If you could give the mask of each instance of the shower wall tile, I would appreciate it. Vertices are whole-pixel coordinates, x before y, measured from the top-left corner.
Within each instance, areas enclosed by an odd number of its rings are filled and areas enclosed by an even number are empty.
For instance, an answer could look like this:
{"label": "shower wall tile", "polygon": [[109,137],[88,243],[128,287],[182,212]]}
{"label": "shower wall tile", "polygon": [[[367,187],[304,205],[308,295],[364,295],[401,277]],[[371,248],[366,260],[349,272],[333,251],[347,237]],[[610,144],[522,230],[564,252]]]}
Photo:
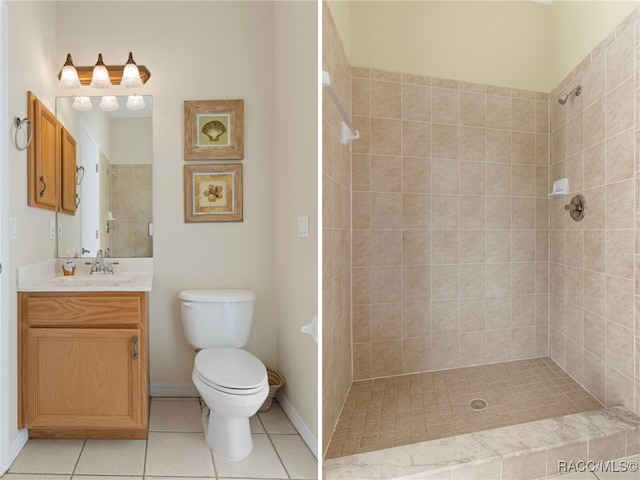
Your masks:
{"label": "shower wall tile", "polygon": [[[340,136],[340,117],[332,101],[325,95],[323,99],[323,150],[322,161],[323,183],[323,268],[322,291],[323,313],[322,323],[323,369],[323,429],[326,433],[321,450],[325,451],[354,376],[370,375],[370,367],[366,362],[370,357],[371,315],[370,301],[371,295],[370,265],[371,255],[371,234],[369,230],[371,218],[371,163],[369,141],[361,142],[360,146],[366,144],[366,151],[352,157],[349,148],[341,144]],[[370,138],[371,88],[367,79],[367,88],[352,82],[347,56],[343,48],[328,7],[323,4],[323,70],[330,72],[333,87],[344,109],[357,113],[353,120],[363,139]],[[352,237],[358,246],[353,268],[351,243]],[[352,196],[352,176],[360,194]],[[355,344],[347,341],[353,329]],[[352,236],[352,218],[357,221],[353,225],[357,233]],[[353,309],[353,326],[351,303],[361,305]],[[352,357],[357,360],[352,369]]]}
{"label": "shower wall tile", "polygon": [[[606,406],[622,404],[639,413],[639,402],[634,397],[638,388],[640,369],[633,359],[640,337],[636,307],[640,293],[634,282],[640,272],[637,214],[640,210],[635,178],[639,169],[637,141],[640,124],[634,113],[640,95],[636,92],[637,60],[639,53],[637,11],[597,46],[573,72],[551,92],[551,181],[562,176],[569,176],[571,195],[582,194],[587,202],[587,214],[581,222],[573,222],[563,209],[569,197],[551,201],[551,307],[550,315],[551,357]],[[581,84],[581,96],[571,95],[564,107],[554,100]],[[566,289],[559,286],[566,270]]]}
{"label": "shower wall tile", "polygon": [[[352,110],[371,134],[352,144],[353,229],[353,324],[354,378],[363,379],[395,374],[442,369],[548,354],[549,274],[549,199],[549,94],[358,68],[352,68]],[[576,151],[582,148],[582,136],[573,147]]]}

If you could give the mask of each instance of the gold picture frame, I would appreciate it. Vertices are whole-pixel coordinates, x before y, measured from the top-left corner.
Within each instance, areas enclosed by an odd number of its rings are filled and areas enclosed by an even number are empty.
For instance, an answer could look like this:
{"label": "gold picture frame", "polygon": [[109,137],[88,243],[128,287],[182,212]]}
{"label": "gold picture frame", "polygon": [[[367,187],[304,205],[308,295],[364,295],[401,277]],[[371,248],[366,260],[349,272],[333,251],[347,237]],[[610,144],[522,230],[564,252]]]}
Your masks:
{"label": "gold picture frame", "polygon": [[184,101],[184,160],[212,160],[221,159],[240,160],[244,158],[244,99],[239,99],[224,100]]}
{"label": "gold picture frame", "polygon": [[212,222],[243,222],[243,170],[241,164],[217,164],[197,165],[189,164],[184,166],[185,218],[185,223]]}

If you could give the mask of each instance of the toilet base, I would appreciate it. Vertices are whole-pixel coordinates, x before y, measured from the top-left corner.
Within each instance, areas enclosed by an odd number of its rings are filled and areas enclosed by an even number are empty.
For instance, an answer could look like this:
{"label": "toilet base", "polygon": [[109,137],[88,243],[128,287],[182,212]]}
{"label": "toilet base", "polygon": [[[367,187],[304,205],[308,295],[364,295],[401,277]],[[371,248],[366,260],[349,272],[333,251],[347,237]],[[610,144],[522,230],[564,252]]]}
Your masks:
{"label": "toilet base", "polygon": [[243,417],[228,417],[217,414],[205,406],[203,410],[202,420],[205,433],[205,439],[210,448],[216,453],[232,461],[240,461],[247,457],[251,452],[253,448],[253,443],[251,435],[249,418]]}

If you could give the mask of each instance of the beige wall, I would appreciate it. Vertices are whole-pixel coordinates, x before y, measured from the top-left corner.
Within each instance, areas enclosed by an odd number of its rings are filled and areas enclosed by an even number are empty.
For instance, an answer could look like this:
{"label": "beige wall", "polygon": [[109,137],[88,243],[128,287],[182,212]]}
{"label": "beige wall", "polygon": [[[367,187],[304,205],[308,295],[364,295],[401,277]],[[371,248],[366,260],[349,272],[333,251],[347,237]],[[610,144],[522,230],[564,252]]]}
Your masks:
{"label": "beige wall", "polygon": [[[245,287],[257,292],[256,309],[251,339],[247,348],[269,366],[277,366],[276,332],[277,328],[274,281],[275,219],[275,125],[273,119],[275,90],[273,4],[269,2],[153,2],[58,2],[56,13],[56,57],[61,66],[68,51],[72,52],[76,65],[93,64],[97,52],[102,52],[106,64],[124,61],[131,50],[137,62],[148,67],[152,75],[150,81],[135,93],[153,95],[154,112],[153,125],[154,168],[153,172],[154,256],[155,275],[149,310],[150,331],[151,385],[190,385],[194,353],[183,337],[176,294],[183,288]],[[243,97],[245,105],[244,223],[185,224],[183,210],[183,100],[207,100]],[[121,34],[123,30],[136,31],[135,39]],[[107,91],[127,94],[118,85]],[[224,49],[209,48],[210,45],[225,45]],[[100,95],[104,93],[87,88],[87,92]],[[69,95],[69,91],[59,89],[58,94]]]}
{"label": "beige wall", "polygon": [[[304,154],[309,165],[300,171],[303,181],[278,183],[276,172],[291,163],[291,151],[280,151],[285,158],[276,162],[277,129],[288,133],[289,123],[276,127],[276,118],[283,118],[283,111],[276,107],[276,69],[275,59],[275,4],[264,2],[9,2],[10,79],[10,114],[22,117],[26,115],[26,90],[31,89],[53,108],[55,96],[73,93],[57,88],[56,76],[68,52],[72,52],[76,65],[91,65],[100,51],[108,65],[124,62],[130,50],[137,61],[151,69],[152,79],[135,93],[153,95],[154,108],[153,131],[154,169],[153,173],[154,249],[155,278],[149,306],[151,383],[170,392],[193,390],[191,375],[194,353],[184,340],[176,295],[182,288],[235,287],[252,289],[257,295],[254,325],[247,349],[258,356],[267,366],[278,368],[280,362],[296,363],[297,348],[309,339],[298,331],[317,311],[317,289],[312,280],[300,288],[296,299],[276,287],[276,236],[289,238],[296,233],[296,218],[276,216],[276,193],[279,188],[287,192],[287,201],[300,204],[313,219],[317,184],[314,174],[316,130],[313,69],[302,79],[286,78],[287,83],[305,83],[293,97],[282,100],[288,109],[303,94],[305,106],[295,121],[304,134],[296,143],[296,153]],[[184,224],[183,216],[183,100],[245,99],[244,223]],[[48,224],[55,214],[26,206],[26,153],[10,150],[11,185],[10,214],[18,218],[18,242],[11,242],[11,268],[56,257],[55,240],[48,240]],[[312,433],[317,435],[317,403],[312,391],[317,383],[313,350],[309,349],[300,365],[284,366],[287,396]],[[311,238],[295,259],[313,280],[317,274],[317,262]],[[84,88],[89,95],[128,93],[116,85],[106,91]],[[298,44],[295,28],[282,38],[279,45]],[[287,6],[278,5],[278,21],[287,23]],[[12,325],[16,324],[15,285],[12,294]],[[284,70],[283,75],[300,75],[299,69]],[[14,363],[11,388],[17,392]],[[305,32],[304,44],[309,45],[311,32]],[[315,66],[311,56],[304,64]],[[11,341],[15,347],[15,326]]]}
{"label": "beige wall", "polygon": [[548,85],[545,91],[549,91],[565,78],[591,51],[623,21],[639,3],[637,0],[629,1],[582,1],[556,0],[551,6],[551,31],[549,61],[547,68]]}
{"label": "beige wall", "polygon": [[[277,347],[277,365],[286,380],[283,392],[318,439],[318,345],[300,331],[302,326],[311,322],[318,313],[318,219],[318,104],[317,67],[318,9],[314,2],[277,2],[275,7],[276,25],[276,221],[276,253]],[[306,239],[297,237],[297,217],[302,215],[310,216],[310,236]]]}
{"label": "beige wall", "polygon": [[351,10],[346,6],[346,2],[329,2],[339,31],[352,65],[524,89],[548,92],[608,34],[637,5],[638,1],[587,1],[557,0],[550,6],[525,0],[512,1],[473,1],[459,2],[425,1],[351,2]]}
{"label": "beige wall", "polygon": [[549,30],[550,9],[546,6],[527,1],[503,2],[453,2],[439,1],[375,2],[352,2],[351,15],[351,48],[350,59],[352,65],[456,80],[540,91],[545,91]]}
{"label": "beige wall", "polygon": [[[31,90],[53,111],[55,111],[55,84],[49,80],[57,75],[58,62],[52,47],[55,43],[55,27],[52,21],[55,16],[55,4],[51,2],[7,2],[8,8],[9,40],[9,80],[8,110],[12,120],[15,115],[21,118],[27,117],[26,91]],[[18,150],[13,143],[13,123],[10,133],[5,132],[5,142],[10,138],[9,157],[9,215],[17,217],[18,236],[16,241],[8,242],[10,265],[3,268],[11,277],[11,356],[12,361],[10,386],[12,394],[11,398],[12,426],[17,429],[17,301],[15,277],[16,267],[45,260],[56,256],[55,240],[48,239],[49,221],[55,219],[55,213],[27,206],[27,152]],[[16,429],[11,440],[18,434]]]}

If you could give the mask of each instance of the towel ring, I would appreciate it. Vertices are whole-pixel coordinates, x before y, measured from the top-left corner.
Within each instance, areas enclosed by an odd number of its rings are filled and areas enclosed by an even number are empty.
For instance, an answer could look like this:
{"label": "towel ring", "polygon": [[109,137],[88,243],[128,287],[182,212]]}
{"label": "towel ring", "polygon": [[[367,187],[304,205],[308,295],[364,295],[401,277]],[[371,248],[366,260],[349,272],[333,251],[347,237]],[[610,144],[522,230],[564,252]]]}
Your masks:
{"label": "towel ring", "polygon": [[85,170],[84,166],[77,166],[76,169],[76,185],[80,185],[81,184],[84,177]]}
{"label": "towel ring", "polygon": [[[20,119],[19,117],[15,117],[14,122],[16,129],[14,136],[14,140],[17,150],[23,151],[28,148],[31,143],[33,136],[33,131],[32,122],[28,118]],[[26,142],[24,146],[19,146],[18,138],[18,134],[21,130],[21,129],[26,123],[28,131],[28,137]]]}

